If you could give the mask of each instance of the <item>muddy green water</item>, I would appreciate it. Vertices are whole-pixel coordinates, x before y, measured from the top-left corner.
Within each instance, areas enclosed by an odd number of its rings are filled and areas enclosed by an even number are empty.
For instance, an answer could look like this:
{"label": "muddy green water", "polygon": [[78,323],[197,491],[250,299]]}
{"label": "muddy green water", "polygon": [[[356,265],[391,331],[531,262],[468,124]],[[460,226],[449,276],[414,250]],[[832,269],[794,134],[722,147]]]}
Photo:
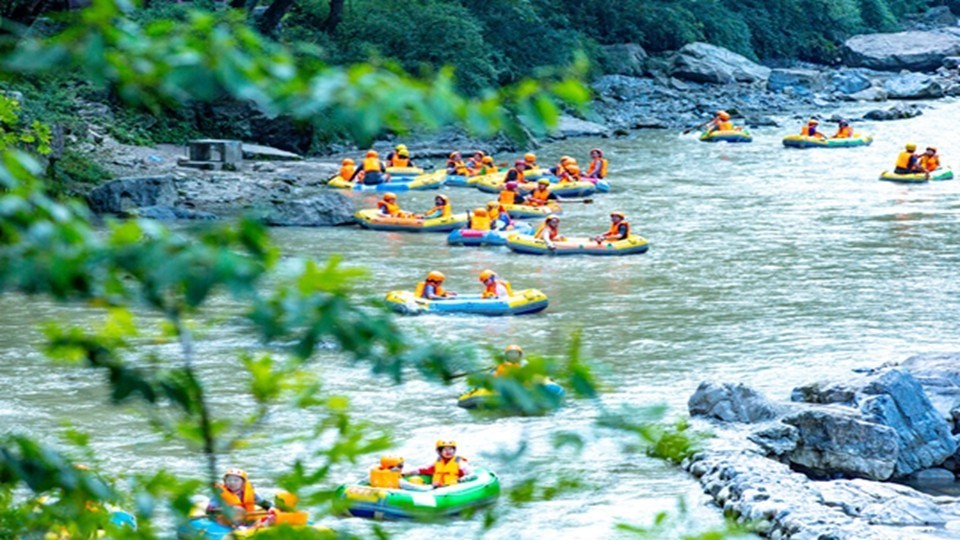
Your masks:
{"label": "muddy green water", "polygon": [[[567,234],[595,234],[607,229],[609,210],[620,209],[653,246],[646,255],[618,258],[554,258],[516,255],[503,248],[448,247],[443,236],[373,232],[353,228],[273,230],[286,255],[322,258],[336,253],[371,272],[360,291],[371,296],[414,285],[430,268],[444,271],[452,291],[479,291],[478,271],[491,267],[519,288],[536,287],[550,295],[550,308],[542,314],[515,318],[404,318],[403,327],[439,339],[497,346],[517,342],[533,353],[559,354],[572,330],[583,329],[586,351],[610,387],[603,401],[609,406],[667,404],[674,415],[684,414],[687,399],[701,380],[742,381],[783,399],[796,384],[820,377],[843,376],[850,368],[901,359],[913,353],[960,350],[960,181],[907,186],[877,181],[904,141],[939,145],[946,164],[960,165],[955,127],[960,119],[960,104],[941,103],[918,119],[856,126],[876,135],[876,143],[865,149],[784,150],[779,141],[788,129],[757,128],[750,145],[704,144],[675,132],[644,132],[626,139],[563,141],[539,150],[541,161],[551,162],[566,152],[585,161],[588,148],[602,145],[611,161],[612,194],[596,196],[594,205],[566,205],[562,228]],[[395,387],[330,352],[323,352],[317,364],[331,393],[349,395],[360,418],[394,429],[398,450],[411,462],[431,462],[433,441],[440,436],[457,438],[462,454],[497,471],[506,487],[532,475],[547,480],[560,469],[581,476],[586,486],[553,500],[515,507],[504,499],[495,507],[501,521],[485,533],[477,520],[455,520],[443,525],[389,524],[386,529],[403,537],[617,538],[616,522],[647,523],[657,511],[675,509],[679,497],[686,497],[696,522],[714,524],[720,514],[705,502],[695,483],[679,470],[630,450],[628,436],[591,429],[598,411],[593,403],[573,400],[557,413],[541,418],[489,418],[473,416],[453,405],[461,386],[442,387],[416,380]],[[188,475],[201,472],[190,454],[148,432],[136,412],[105,406],[97,375],[45,364],[37,347],[42,338],[36,324],[50,318],[92,321],[96,313],[10,296],[0,299],[0,429],[52,439],[64,417],[94,433],[93,443],[104,466],[116,474],[163,467]],[[311,442],[287,442],[290,434],[304,433],[312,418],[278,412],[270,421],[273,431],[233,455],[233,463],[248,469],[261,486]],[[214,385],[219,408],[242,407],[229,393],[238,386],[234,354],[255,346],[241,328],[228,320],[206,331],[199,355]],[[589,441],[582,454],[552,448],[551,435],[558,430],[579,430]],[[469,188],[446,189],[457,211],[482,204],[491,197]],[[401,203],[412,210],[428,209],[432,193],[401,196]],[[332,519],[331,524],[364,534],[364,521]],[[515,451],[526,441],[526,456],[517,462],[494,454]],[[230,305],[214,304],[213,313],[229,313]]]}

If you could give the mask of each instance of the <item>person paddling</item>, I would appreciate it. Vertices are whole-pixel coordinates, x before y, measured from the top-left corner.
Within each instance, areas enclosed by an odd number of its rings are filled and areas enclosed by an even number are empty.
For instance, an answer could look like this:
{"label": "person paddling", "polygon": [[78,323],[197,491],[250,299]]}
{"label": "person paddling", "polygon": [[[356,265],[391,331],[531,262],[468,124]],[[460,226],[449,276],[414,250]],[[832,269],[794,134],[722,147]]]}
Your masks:
{"label": "person paddling", "polygon": [[599,244],[601,244],[605,241],[611,242],[626,239],[630,234],[630,225],[625,219],[625,214],[619,211],[615,211],[610,214],[611,224],[610,228],[606,233],[593,237],[593,240]]}
{"label": "person paddling", "polygon": [[839,139],[843,139],[852,138],[854,133],[853,129],[847,120],[841,119],[838,125],[838,129],[836,133],[832,138]]}

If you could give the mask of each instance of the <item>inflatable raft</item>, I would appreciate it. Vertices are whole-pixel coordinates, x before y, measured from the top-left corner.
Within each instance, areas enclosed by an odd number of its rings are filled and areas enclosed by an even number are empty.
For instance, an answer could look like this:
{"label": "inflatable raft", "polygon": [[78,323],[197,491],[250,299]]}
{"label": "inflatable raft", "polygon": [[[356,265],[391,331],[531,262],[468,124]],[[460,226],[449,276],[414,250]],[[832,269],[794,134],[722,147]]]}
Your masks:
{"label": "inflatable raft", "polygon": [[439,300],[430,300],[416,297],[412,291],[393,291],[387,294],[386,301],[390,308],[399,313],[415,315],[424,313],[439,314],[473,314],[489,316],[501,316],[531,314],[547,309],[549,301],[546,295],[537,289],[527,289],[514,292],[512,296],[504,298],[483,298],[478,294],[463,294],[456,297]]}
{"label": "inflatable raft", "polygon": [[447,232],[461,228],[466,224],[468,219],[466,213],[454,214],[450,216],[426,219],[413,217],[393,217],[385,216],[375,209],[366,209],[355,212],[355,218],[361,227],[376,230],[414,232]]}
{"label": "inflatable raft", "polygon": [[514,219],[535,218],[541,218],[549,214],[562,214],[562,209],[557,203],[551,203],[543,206],[537,206],[521,204],[507,205],[502,205],[509,216]]}
{"label": "inflatable raft", "polygon": [[798,148],[845,148],[867,146],[873,142],[873,136],[856,133],[850,138],[828,138],[824,139],[800,135],[791,135],[784,137],[782,142],[785,147]]}
{"label": "inflatable raft", "polygon": [[[479,408],[486,409],[497,408],[502,405],[500,397],[495,391],[484,388],[475,388],[467,391],[458,398],[457,405],[462,408],[469,409]],[[545,378],[535,385],[535,392],[542,392],[554,398],[559,399],[563,397],[565,393],[564,388],[549,378]]]}
{"label": "inflatable raft", "polygon": [[[208,540],[231,540],[254,537],[261,533],[269,531],[272,527],[263,527],[257,528],[252,525],[235,528],[221,524],[217,521],[206,516],[192,518],[188,523],[178,527],[177,538],[183,540],[195,540],[199,539]],[[332,532],[329,528],[308,524],[308,514],[304,512],[276,512],[276,525],[290,525],[296,530],[311,530]],[[267,514],[259,511],[256,515],[263,516]]]}
{"label": "inflatable raft", "polygon": [[735,130],[724,130],[709,132],[703,132],[699,139],[702,142],[718,142],[741,143],[747,143],[752,142],[753,138],[747,129],[739,130],[733,129]]}
{"label": "inflatable raft", "polygon": [[939,181],[952,180],[954,176],[952,170],[948,167],[935,170],[928,176],[922,173],[906,174],[901,174],[885,171],[880,175],[880,180],[901,183],[925,183],[931,181]]}
{"label": "inflatable raft", "polygon": [[[455,515],[487,505],[495,501],[501,492],[498,477],[492,472],[483,468],[474,468],[471,475],[462,479],[458,484],[425,491],[370,487],[368,482],[340,486],[335,495],[336,505],[344,513],[351,516],[377,519],[418,519],[429,520]],[[431,478],[423,476],[424,481],[428,486]]]}
{"label": "inflatable raft", "polygon": [[365,192],[370,191],[383,192],[387,191],[396,192],[404,192],[414,190],[419,190],[438,189],[443,185],[445,178],[445,173],[440,172],[421,175],[406,181],[394,181],[373,185],[367,185],[360,183],[346,181],[338,175],[326,183],[328,187],[336,189],[345,189]]}
{"label": "inflatable raft", "polygon": [[451,245],[476,246],[504,246],[508,236],[518,233],[528,234],[532,231],[532,227],[528,223],[518,222],[512,228],[504,230],[494,230],[458,229],[450,232],[447,238],[447,243]]}
{"label": "inflatable raft", "polygon": [[472,187],[479,181],[488,179],[492,179],[495,181],[501,180],[504,175],[504,172],[496,172],[483,175],[469,176],[447,174],[446,177],[445,186],[461,187]]}
{"label": "inflatable raft", "polygon": [[386,171],[391,177],[397,181],[409,181],[419,176],[424,175],[425,171],[421,168],[417,167],[386,167]]}
{"label": "inflatable raft", "polygon": [[529,235],[514,234],[509,236],[506,244],[508,248],[518,253],[541,255],[582,255],[615,256],[645,253],[650,248],[646,239],[637,235],[631,235],[626,239],[610,242],[605,241],[599,244],[589,238],[568,238],[563,241],[553,242],[556,249],[550,249],[544,241]]}
{"label": "inflatable raft", "polygon": [[[597,192],[597,186],[593,183],[589,181],[580,181],[578,182],[567,182],[552,184],[549,187],[549,191],[558,197],[565,198],[575,198],[588,196]],[[475,186],[480,190],[487,193],[498,194],[501,190],[503,183],[502,179],[488,179],[477,180]],[[519,185],[519,190],[522,195],[528,194],[536,188],[537,182],[524,182]]]}

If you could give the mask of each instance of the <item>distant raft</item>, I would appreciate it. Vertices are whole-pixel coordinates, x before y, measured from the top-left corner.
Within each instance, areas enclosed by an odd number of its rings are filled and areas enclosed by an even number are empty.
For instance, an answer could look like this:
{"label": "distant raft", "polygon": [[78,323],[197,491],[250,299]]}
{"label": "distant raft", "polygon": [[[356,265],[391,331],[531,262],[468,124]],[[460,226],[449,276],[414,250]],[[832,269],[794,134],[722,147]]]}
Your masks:
{"label": "distant raft", "polygon": [[412,291],[393,291],[387,294],[386,301],[389,307],[398,313],[416,315],[425,313],[438,314],[473,314],[489,316],[501,316],[530,314],[542,311],[548,307],[548,297],[540,291],[535,289],[527,289],[514,292],[511,296],[503,298],[483,298],[478,294],[465,295],[437,300],[432,300],[416,297]]}
{"label": "distant raft", "polygon": [[422,168],[416,167],[386,167],[386,171],[391,177],[400,181],[411,180],[418,176],[422,176],[425,172]]}
{"label": "distant raft", "polygon": [[784,137],[782,142],[785,147],[798,148],[845,148],[865,146],[869,146],[873,141],[873,136],[856,133],[850,138],[820,138],[801,135],[791,135]]}
{"label": "distant raft", "polygon": [[[474,388],[467,391],[460,396],[457,401],[457,405],[462,408],[469,409],[494,409],[502,406],[501,398],[495,391],[484,388]],[[536,383],[534,391],[538,392],[542,392],[559,400],[564,396],[565,392],[564,388],[549,378],[543,378],[541,382]]]}
{"label": "distant raft", "polygon": [[752,142],[753,138],[749,131],[745,129],[739,130],[735,129],[733,130],[721,130],[702,133],[699,139],[702,142],[718,142],[741,143],[747,143]]}
{"label": "distant raft", "polygon": [[[365,481],[350,485],[343,485],[338,488],[335,495],[335,505],[342,512],[351,516],[376,519],[411,519],[434,520],[444,517],[457,515],[492,503],[499,497],[500,491],[499,479],[493,472],[477,466],[470,476],[464,477],[459,483],[426,491],[416,491],[397,488],[386,488],[372,487]],[[428,476],[422,476],[421,480],[428,486],[432,478]]]}
{"label": "distant raft", "polygon": [[527,233],[532,232],[532,226],[527,223],[521,222],[517,222],[512,228],[505,230],[481,230],[465,228],[451,231],[447,238],[447,243],[451,245],[476,246],[504,246],[508,236],[518,233]]}
{"label": "distant raft", "polygon": [[550,203],[549,204],[540,206],[522,204],[502,205],[504,209],[510,217],[514,219],[535,218],[541,218],[550,214],[562,215],[562,209],[557,203]]}
{"label": "distant raft", "polygon": [[954,176],[952,169],[948,167],[944,167],[931,172],[929,176],[923,173],[901,174],[885,171],[880,175],[880,180],[901,183],[925,183],[931,181],[941,181],[952,180]]}
{"label": "distant raft", "polygon": [[[188,521],[177,528],[177,538],[183,540],[234,540],[253,537],[263,533],[265,537],[271,537],[266,533],[276,526],[289,526],[295,531],[303,532],[310,530],[320,533],[321,531],[332,534],[330,528],[310,524],[308,513],[303,511],[282,511],[275,509],[269,512],[261,511],[251,512],[246,514],[247,519],[245,524],[235,527],[225,525],[220,523],[215,516],[209,516],[205,513],[206,501],[192,509]],[[271,514],[275,517],[273,525],[257,527],[257,521]]]}
{"label": "distant raft", "polygon": [[492,178],[495,180],[501,180],[504,174],[503,172],[494,172],[483,175],[468,176],[462,175],[453,175],[447,174],[444,186],[453,187],[473,187],[477,182],[488,178]]}
{"label": "distant raft", "polygon": [[415,190],[421,190],[438,189],[442,186],[445,179],[445,173],[441,171],[436,173],[423,174],[406,181],[394,181],[373,185],[367,185],[357,182],[349,182],[338,175],[326,183],[328,187],[336,189],[347,189],[357,191],[372,191],[383,192],[387,191],[396,192],[403,192]]}
{"label": "distant raft", "polygon": [[579,255],[618,256],[645,253],[650,248],[647,240],[637,235],[631,235],[622,240],[597,242],[589,238],[567,238],[566,240],[553,242],[554,249],[549,248],[545,241],[530,235],[515,234],[508,236],[506,247],[517,253],[540,255]]}
{"label": "distant raft", "polygon": [[374,230],[411,232],[448,232],[463,227],[467,222],[468,218],[466,213],[454,214],[450,216],[426,219],[415,217],[394,217],[383,215],[376,209],[366,209],[356,212],[354,216],[360,226],[366,228]]}
{"label": "distant raft", "polygon": [[[549,191],[558,197],[563,198],[573,198],[589,196],[597,192],[597,187],[593,182],[587,181],[580,181],[578,182],[566,182],[552,183],[549,187]],[[504,183],[502,178],[488,178],[476,181],[475,185],[478,189],[484,192],[497,194],[501,191]],[[525,182],[518,185],[522,195],[528,194],[536,188],[537,182]]]}

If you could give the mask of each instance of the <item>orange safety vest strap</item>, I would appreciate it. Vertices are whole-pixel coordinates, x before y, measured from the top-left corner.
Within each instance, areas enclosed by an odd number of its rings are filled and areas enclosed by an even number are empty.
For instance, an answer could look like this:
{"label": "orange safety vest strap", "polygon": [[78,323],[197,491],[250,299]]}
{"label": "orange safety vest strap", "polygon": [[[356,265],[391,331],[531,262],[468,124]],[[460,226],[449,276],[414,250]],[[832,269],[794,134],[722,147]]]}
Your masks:
{"label": "orange safety vest strap", "polygon": [[255,495],[254,491],[249,482],[245,481],[243,487],[242,498],[230,491],[222,484],[216,484],[219,491],[219,496],[225,505],[239,507],[248,512],[253,512],[256,508]]}

